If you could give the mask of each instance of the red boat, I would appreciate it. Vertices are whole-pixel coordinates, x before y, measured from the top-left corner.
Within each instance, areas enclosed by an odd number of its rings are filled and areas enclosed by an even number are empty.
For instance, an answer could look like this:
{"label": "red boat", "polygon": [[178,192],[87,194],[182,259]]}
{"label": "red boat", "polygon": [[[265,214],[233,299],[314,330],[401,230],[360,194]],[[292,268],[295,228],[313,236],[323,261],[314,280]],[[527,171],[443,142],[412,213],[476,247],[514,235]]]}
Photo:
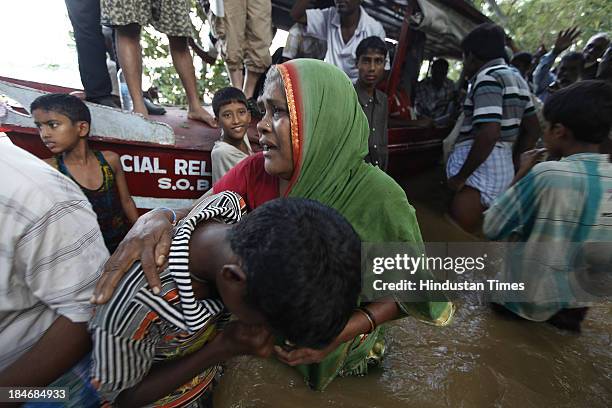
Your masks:
{"label": "red boat", "polygon": [[[137,115],[89,103],[92,116],[91,146],[98,150],[112,150],[120,155],[130,191],[138,208],[144,210],[160,206],[179,208],[188,206],[211,187],[211,167],[210,152],[214,143],[219,137],[219,130],[211,128],[200,122],[187,119],[187,112],[181,108],[167,107],[166,115],[154,117],[159,123],[146,120]],[[389,125],[389,172],[397,179],[437,163],[441,152],[442,140],[449,133],[449,128],[425,128],[413,126],[406,114],[413,103],[411,97],[423,60],[439,56],[460,58],[460,40],[472,27],[489,20],[464,0],[432,0],[384,1],[364,0],[363,5],[369,13],[383,24],[389,38],[398,41],[394,54],[392,68],[387,81],[383,86],[389,96],[391,112],[401,120],[391,119]],[[41,141],[32,120],[21,107],[15,106],[6,124],[7,134],[15,144],[42,158],[52,156]],[[0,94],[4,94],[26,107],[42,92],[54,92],[71,93],[74,89],[4,77],[0,77]],[[279,28],[288,29],[292,23],[288,14],[293,1],[273,1],[273,20]],[[250,137],[257,148],[257,135],[254,123],[249,130]]]}

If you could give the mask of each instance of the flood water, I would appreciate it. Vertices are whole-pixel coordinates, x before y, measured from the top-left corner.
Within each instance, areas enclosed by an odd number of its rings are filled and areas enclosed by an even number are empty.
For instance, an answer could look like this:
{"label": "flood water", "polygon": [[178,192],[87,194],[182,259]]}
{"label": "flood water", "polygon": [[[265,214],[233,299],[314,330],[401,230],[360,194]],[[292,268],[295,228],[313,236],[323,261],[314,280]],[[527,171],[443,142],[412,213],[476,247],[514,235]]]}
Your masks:
{"label": "flood water", "polygon": [[[337,378],[323,393],[311,391],[298,373],[291,368],[271,359],[238,358],[230,362],[215,394],[215,408],[314,407],[363,408],[506,407],[612,407],[612,303],[600,304],[591,308],[582,326],[582,333],[576,334],[561,330],[547,324],[515,320],[498,314],[479,302],[476,296],[467,296],[457,303],[457,313],[451,325],[443,328],[434,327],[406,318],[389,324],[386,335],[387,353],[382,365],[363,377]],[[426,191],[418,184],[439,185],[439,173],[433,172],[405,185],[411,201],[415,206],[425,241],[462,241],[472,239],[445,221],[441,213],[445,203],[443,193],[429,191],[426,197],[419,192]]]}

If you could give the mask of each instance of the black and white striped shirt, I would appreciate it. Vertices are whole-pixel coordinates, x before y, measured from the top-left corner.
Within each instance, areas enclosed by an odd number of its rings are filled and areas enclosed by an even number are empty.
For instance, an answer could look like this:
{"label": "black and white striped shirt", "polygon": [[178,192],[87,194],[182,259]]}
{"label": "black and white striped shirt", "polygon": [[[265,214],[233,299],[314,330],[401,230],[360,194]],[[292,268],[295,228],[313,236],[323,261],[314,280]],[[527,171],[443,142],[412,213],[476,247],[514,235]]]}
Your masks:
{"label": "black and white striped shirt", "polygon": [[[232,192],[223,192],[207,198],[194,207],[188,216],[176,227],[169,255],[169,266],[160,274],[161,294],[155,295],[150,291],[140,261],[136,262],[122,280],[111,300],[97,309],[90,325],[94,343],[92,377],[100,382],[98,392],[110,402],[122,391],[139,383],[145,376],[154,362],[183,356],[201,348],[214,337],[216,324],[227,317],[222,302],[217,299],[195,300],[188,267],[189,259],[189,243],[192,233],[200,222],[213,219],[226,223],[237,223],[242,217],[246,208],[243,198]],[[154,406],[174,405],[188,406],[205,392],[215,375],[217,367],[207,368],[186,386],[182,387],[158,402]]]}

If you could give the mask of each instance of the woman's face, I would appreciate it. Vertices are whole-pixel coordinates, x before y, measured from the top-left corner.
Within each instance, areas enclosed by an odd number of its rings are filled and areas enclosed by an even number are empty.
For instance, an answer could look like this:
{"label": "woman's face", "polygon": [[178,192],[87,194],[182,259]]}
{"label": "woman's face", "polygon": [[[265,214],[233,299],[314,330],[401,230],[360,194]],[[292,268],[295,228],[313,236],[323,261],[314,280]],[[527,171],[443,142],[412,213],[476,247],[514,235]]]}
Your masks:
{"label": "woman's face", "polygon": [[262,119],[258,122],[257,127],[260,136],[259,142],[263,149],[265,171],[271,175],[280,177],[287,180],[291,179],[294,170],[291,137],[290,118],[284,89],[280,81],[272,81],[264,87],[264,92],[259,101],[262,106],[265,113]]}

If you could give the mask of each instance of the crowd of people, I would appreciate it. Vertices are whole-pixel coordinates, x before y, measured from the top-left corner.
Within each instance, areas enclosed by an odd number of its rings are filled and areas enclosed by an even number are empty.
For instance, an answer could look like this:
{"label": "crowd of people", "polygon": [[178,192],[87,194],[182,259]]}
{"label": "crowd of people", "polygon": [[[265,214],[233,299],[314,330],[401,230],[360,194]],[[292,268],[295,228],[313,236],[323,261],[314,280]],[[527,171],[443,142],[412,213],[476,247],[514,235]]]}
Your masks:
{"label": "crowd of people", "polygon": [[[212,103],[213,116],[202,107],[193,69],[188,1],[66,1],[76,40],[82,79],[87,101],[115,106],[105,60],[107,51],[100,24],[114,28],[118,58],[137,114],[148,114],[142,91],[142,58],[139,40],[142,27],[150,24],[168,36],[172,58],[189,100],[189,117],[220,128],[220,138],[211,150],[213,187],[189,209],[158,208],[140,216],[130,194],[117,153],[93,150],[88,143],[92,118],[86,105],[73,95],[51,94],[38,97],[29,108],[41,138],[53,156],[44,163],[0,136],[0,170],[7,180],[0,194],[0,293],[0,340],[0,386],[59,386],[70,388],[70,406],[210,406],[221,363],[236,355],[272,356],[298,369],[312,389],[323,390],[338,376],[363,375],[384,356],[384,340],[381,324],[409,316],[440,327],[451,323],[456,306],[445,298],[406,303],[393,297],[361,302],[361,242],[398,242],[423,244],[416,213],[402,188],[388,174],[388,96],[378,88],[389,68],[390,56],[383,26],[366,13],[359,0],[336,1],[334,5],[297,0],[290,14],[295,19],[280,64],[271,66],[271,3],[255,0],[200,2],[209,17],[216,46],[225,60],[232,86],[216,91]],[[518,49],[499,25],[482,23],[462,39],[463,69],[458,85],[448,79],[449,62],[441,57],[431,62],[430,75],[414,88],[414,124],[455,128],[445,171],[453,198],[448,213],[461,228],[494,240],[514,239],[525,242],[589,243],[612,242],[612,162],[605,152],[612,125],[612,45],[604,32],[591,37],[582,52],[566,52],[581,34],[576,27],[561,31],[549,53],[544,45],[533,55]],[[505,303],[500,306],[522,318],[578,331],[588,309],[579,303]],[[254,115],[259,116],[257,126],[262,151],[254,152],[246,132]],[[597,262],[612,265],[611,254],[596,254]],[[418,270],[417,278],[431,279],[430,271]],[[262,94],[255,89],[265,72]],[[571,258],[570,249],[554,258]],[[565,289],[562,276],[556,284]]]}

